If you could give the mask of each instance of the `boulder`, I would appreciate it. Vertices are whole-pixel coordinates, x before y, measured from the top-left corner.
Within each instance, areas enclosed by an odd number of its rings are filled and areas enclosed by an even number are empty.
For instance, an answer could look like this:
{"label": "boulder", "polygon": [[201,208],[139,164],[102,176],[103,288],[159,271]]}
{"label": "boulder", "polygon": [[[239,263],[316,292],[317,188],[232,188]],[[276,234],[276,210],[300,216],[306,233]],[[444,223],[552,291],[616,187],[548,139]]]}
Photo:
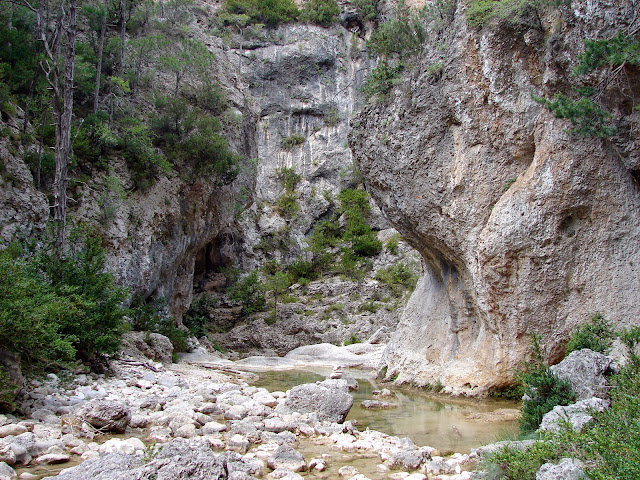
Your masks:
{"label": "boulder", "polygon": [[581,431],[584,425],[593,419],[591,412],[595,411],[600,412],[610,407],[610,401],[595,397],[583,400],[567,406],[556,406],[549,412],[544,415],[539,430],[559,432],[565,423],[570,424],[575,431]]}
{"label": "boulder", "polygon": [[0,480],[15,480],[19,477],[18,476],[14,469],[10,466],[4,462],[0,462]]}
{"label": "boulder", "polygon": [[226,465],[226,457],[213,452],[208,441],[204,440],[189,440],[180,438],[163,445],[151,459],[145,462],[140,455],[128,455],[120,453],[111,453],[91,459],[75,467],[64,470],[56,477],[45,477],[49,480],[126,480],[150,479],[148,478],[179,480],[223,480],[227,478]]}
{"label": "boulder", "polygon": [[147,358],[152,360],[161,362],[164,364],[170,364],[172,360],[173,347],[170,340],[165,336],[157,333],[141,332],[132,331],[125,333],[122,337],[122,355],[128,356],[134,358],[143,359]]}
{"label": "boulder", "polygon": [[605,374],[610,372],[612,366],[613,360],[606,356],[588,349],[582,349],[582,350],[571,352],[566,358],[556,365],[550,367],[550,371],[555,374],[558,378],[568,381],[576,394],[578,400],[582,400],[594,397],[606,399],[608,396],[607,382]]}
{"label": "boulder", "polygon": [[540,467],[536,474],[536,480],[580,480],[585,478],[585,474],[582,463],[578,460],[567,458],[563,458],[559,464],[546,463]]}
{"label": "boulder", "polygon": [[24,425],[18,424],[9,424],[0,427],[0,439],[9,436],[16,436],[27,432],[28,430]]}
{"label": "boulder", "polygon": [[16,456],[12,449],[11,450],[10,444],[0,439],[0,462],[4,462],[9,465],[13,465],[16,461]]}
{"label": "boulder", "polygon": [[99,430],[108,431],[118,433],[124,433],[131,420],[131,411],[128,406],[120,402],[109,400],[100,399],[89,402],[81,407],[76,414],[81,419]]}
{"label": "boulder", "polygon": [[347,415],[353,404],[353,397],[348,391],[348,387],[346,381],[342,380],[326,380],[317,384],[305,384],[299,385],[291,389],[287,398],[284,403],[284,406],[292,411],[302,413],[315,413],[320,421],[328,421],[341,423],[345,421]]}
{"label": "boulder", "polygon": [[298,452],[288,445],[284,444],[279,446],[273,454],[267,460],[267,465],[271,468],[275,470],[279,468],[285,468],[290,471],[297,472],[305,471],[307,469],[307,465],[303,455]]}

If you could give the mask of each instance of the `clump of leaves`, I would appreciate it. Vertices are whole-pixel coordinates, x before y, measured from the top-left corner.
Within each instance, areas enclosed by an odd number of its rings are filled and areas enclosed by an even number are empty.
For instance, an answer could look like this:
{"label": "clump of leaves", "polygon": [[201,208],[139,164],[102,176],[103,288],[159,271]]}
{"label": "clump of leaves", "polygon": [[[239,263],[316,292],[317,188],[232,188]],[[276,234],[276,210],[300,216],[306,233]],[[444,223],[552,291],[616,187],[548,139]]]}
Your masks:
{"label": "clump of leaves", "polygon": [[589,321],[579,326],[569,339],[566,345],[565,350],[567,355],[573,351],[587,348],[596,352],[606,354],[610,349],[615,335],[614,334],[613,326],[605,318],[601,313],[597,312],[591,316]]}
{"label": "clump of leaves", "polygon": [[520,427],[521,433],[529,433],[538,429],[544,415],[550,411],[557,405],[568,405],[574,402],[576,397],[569,382],[560,379],[550,371],[544,361],[544,353],[540,343],[541,339],[540,335],[534,334],[531,341],[531,360],[524,364],[524,369],[516,377],[525,387],[521,412]]}
{"label": "clump of leaves", "polygon": [[336,0],[310,0],[302,7],[301,19],[306,22],[316,24],[326,28],[331,26],[337,22],[340,14],[340,8]]}

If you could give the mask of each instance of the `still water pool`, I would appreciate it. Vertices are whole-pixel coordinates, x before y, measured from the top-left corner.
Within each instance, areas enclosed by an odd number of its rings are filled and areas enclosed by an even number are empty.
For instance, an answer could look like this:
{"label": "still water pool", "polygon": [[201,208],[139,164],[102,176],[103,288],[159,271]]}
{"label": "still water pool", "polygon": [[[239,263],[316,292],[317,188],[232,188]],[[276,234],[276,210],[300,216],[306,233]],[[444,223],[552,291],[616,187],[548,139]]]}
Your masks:
{"label": "still water pool", "polygon": [[[518,436],[517,409],[519,405],[515,402],[492,400],[458,399],[426,393],[417,389],[390,387],[395,396],[384,400],[399,404],[397,409],[370,410],[359,407],[362,401],[376,398],[371,392],[390,386],[376,381],[372,372],[348,370],[345,374],[356,378],[360,388],[354,393],[354,405],[346,420],[357,420],[359,429],[369,428],[400,437],[410,437],[418,447],[426,445],[439,449],[441,453],[452,452],[467,453],[473,448],[505,438]],[[326,378],[331,369],[315,369],[313,370],[295,370],[256,372],[260,378],[254,385],[273,391],[279,390],[284,391],[302,383],[311,383]]]}

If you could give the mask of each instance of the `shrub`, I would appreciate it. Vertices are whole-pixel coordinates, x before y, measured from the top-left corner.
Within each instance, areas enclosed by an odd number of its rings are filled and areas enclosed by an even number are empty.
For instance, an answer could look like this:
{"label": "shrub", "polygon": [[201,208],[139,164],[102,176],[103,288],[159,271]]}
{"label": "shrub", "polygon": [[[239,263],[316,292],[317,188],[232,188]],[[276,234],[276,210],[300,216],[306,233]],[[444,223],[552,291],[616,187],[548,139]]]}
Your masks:
{"label": "shrub", "polygon": [[390,253],[394,255],[398,255],[398,250],[399,242],[401,238],[399,234],[395,234],[389,238],[385,245],[386,250]]}
{"label": "shrub", "polygon": [[248,314],[264,310],[266,304],[264,294],[265,287],[263,283],[260,279],[257,271],[253,271],[235,283],[227,289],[227,294],[230,300],[240,302],[243,308],[243,313]]}
{"label": "shrub", "polygon": [[536,97],[532,97],[538,102],[547,107],[556,118],[568,119],[575,128],[569,129],[569,133],[578,134],[584,136],[593,136],[603,138],[609,137],[616,134],[616,128],[608,124],[612,116],[609,112],[604,111],[602,107],[589,98],[585,97],[575,100],[561,93],[557,93],[552,100]]}
{"label": "shrub", "polygon": [[282,145],[281,143],[283,149],[288,150],[292,149],[294,146],[298,146],[304,143],[306,139],[303,135],[299,134],[292,134],[282,139]]}
{"label": "shrub", "polygon": [[418,277],[414,270],[414,266],[403,262],[401,262],[394,265],[384,268],[379,269],[376,273],[374,278],[377,280],[390,287],[397,297],[404,290],[412,291],[415,287]]}
{"label": "shrub", "polygon": [[10,350],[20,355],[23,368],[33,371],[51,368],[57,364],[78,358],[93,361],[103,354],[115,354],[119,348],[121,335],[125,329],[124,317],[127,311],[122,305],[126,298],[126,290],[116,285],[112,275],[104,271],[105,255],[100,238],[92,231],[78,231],[69,235],[70,250],[62,254],[48,244],[31,255],[21,252],[20,248],[15,246],[0,251],[0,344],[8,346]]}
{"label": "shrub", "polygon": [[410,9],[401,4],[398,8],[396,18],[383,23],[377,30],[373,32],[368,43],[371,50],[384,57],[395,55],[399,58],[403,58],[415,54],[419,52],[426,38],[426,30],[421,18],[417,15],[412,13]]}
{"label": "shrub", "polygon": [[534,334],[531,341],[532,357],[530,361],[526,363],[522,372],[517,375],[517,379],[525,385],[525,391],[521,411],[520,428],[521,432],[526,433],[532,432],[538,429],[544,415],[558,405],[568,405],[574,402],[576,397],[569,383],[560,379],[550,372],[544,361],[544,356],[539,335]]}
{"label": "shrub", "polygon": [[343,346],[344,344],[345,346],[355,344],[362,343],[360,339],[354,334],[351,334],[351,336],[343,342]]}
{"label": "shrub", "polygon": [[336,23],[337,23],[340,12],[340,8],[336,0],[309,0],[304,6],[301,13],[301,19],[306,22],[316,24],[326,28]]}
{"label": "shrub", "polygon": [[275,208],[279,215],[284,218],[291,219],[300,209],[298,202],[297,196],[293,193],[285,193],[277,199],[275,204]]}
{"label": "shrub", "polygon": [[362,235],[354,239],[352,243],[353,252],[357,255],[367,257],[373,256],[379,254],[382,250],[382,243],[379,241],[374,232],[370,232]]}
{"label": "shrub", "polygon": [[302,279],[310,280],[314,280],[317,276],[316,268],[313,262],[300,259],[293,262],[287,266],[287,270],[289,274],[293,281],[298,282]]}
{"label": "shrub", "polygon": [[183,352],[188,350],[187,333],[176,326],[174,320],[168,313],[168,302],[164,297],[155,301],[147,301],[139,296],[133,299],[131,306],[131,316],[133,328],[139,331],[144,331],[161,334],[167,337],[171,342],[175,352]]}
{"label": "shrub", "polygon": [[573,351],[579,350],[585,348],[604,354],[608,352],[613,342],[614,336],[614,332],[611,323],[607,321],[600,312],[593,314],[588,322],[579,326],[569,339],[566,345],[565,350],[567,355]]}
{"label": "shrub", "polygon": [[297,173],[293,167],[284,167],[276,171],[277,177],[281,182],[285,188],[286,191],[290,193],[294,192],[297,186],[301,180],[301,175]]}
{"label": "shrub", "polygon": [[225,0],[224,5],[224,11],[230,14],[239,15],[246,15],[251,23],[262,23],[270,27],[274,27],[280,24],[295,21],[299,14],[298,8],[293,0]]}
{"label": "shrub", "polygon": [[378,9],[378,0],[353,0],[350,4],[354,5],[359,14],[363,21],[372,21],[376,20],[379,14]]}
{"label": "shrub", "polygon": [[404,69],[404,63],[399,63],[395,66],[390,66],[388,62],[383,60],[373,69],[367,78],[362,90],[362,91],[367,98],[384,98],[389,94],[398,81],[402,72]]}

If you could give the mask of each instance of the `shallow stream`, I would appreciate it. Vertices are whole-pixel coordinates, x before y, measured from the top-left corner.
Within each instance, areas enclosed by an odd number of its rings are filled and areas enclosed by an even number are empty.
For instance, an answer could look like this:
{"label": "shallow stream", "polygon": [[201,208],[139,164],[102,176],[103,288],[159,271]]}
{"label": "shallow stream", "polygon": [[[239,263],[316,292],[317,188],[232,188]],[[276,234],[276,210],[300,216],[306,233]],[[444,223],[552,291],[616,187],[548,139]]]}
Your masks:
{"label": "shallow stream", "polygon": [[[361,401],[375,399],[371,392],[390,386],[376,381],[372,372],[368,371],[347,370],[345,374],[354,377],[358,381],[359,389],[354,392],[354,405],[346,420],[357,420],[359,431],[368,428],[401,437],[408,437],[417,445],[434,447],[444,454],[450,452],[468,453],[472,449],[507,437],[514,438],[518,432],[518,424],[515,411],[519,406],[516,402],[488,399],[460,399],[432,394],[413,388],[389,388],[396,396],[382,400],[398,404],[398,408],[390,409],[365,409],[360,406]],[[256,372],[260,378],[254,385],[266,388],[270,391],[284,391],[302,383],[310,383],[325,379],[332,369],[315,369],[313,370],[292,370],[261,372]]]}

